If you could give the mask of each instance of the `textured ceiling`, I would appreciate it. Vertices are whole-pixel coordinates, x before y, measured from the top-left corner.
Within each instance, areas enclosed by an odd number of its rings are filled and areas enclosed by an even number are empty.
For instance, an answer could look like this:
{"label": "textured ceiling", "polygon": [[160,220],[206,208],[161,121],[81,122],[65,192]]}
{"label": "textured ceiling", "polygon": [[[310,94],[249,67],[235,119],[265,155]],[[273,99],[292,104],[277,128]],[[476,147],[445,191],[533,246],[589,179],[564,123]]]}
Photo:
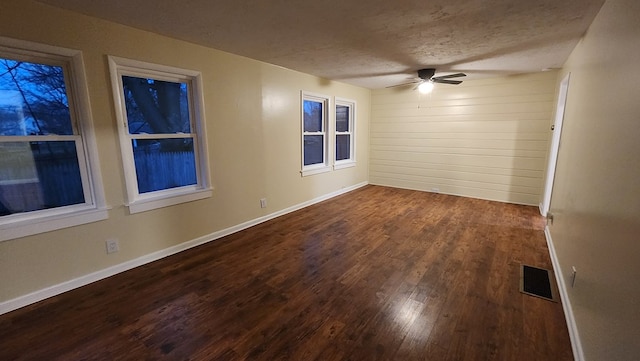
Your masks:
{"label": "textured ceiling", "polygon": [[561,67],[603,4],[604,0],[310,0],[108,0],[38,0],[44,3],[214,48],[322,77],[370,88],[379,88],[402,83],[415,77],[418,68],[437,67],[437,75],[462,71],[472,78],[539,71],[543,69]]}

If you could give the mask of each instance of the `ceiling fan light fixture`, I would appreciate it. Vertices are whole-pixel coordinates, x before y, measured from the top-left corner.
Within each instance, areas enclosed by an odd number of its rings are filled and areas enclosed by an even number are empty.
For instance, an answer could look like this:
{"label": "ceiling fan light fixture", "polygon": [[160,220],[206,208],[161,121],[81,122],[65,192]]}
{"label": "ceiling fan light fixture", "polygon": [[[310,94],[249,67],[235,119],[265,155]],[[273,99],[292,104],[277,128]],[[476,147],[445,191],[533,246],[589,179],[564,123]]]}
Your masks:
{"label": "ceiling fan light fixture", "polygon": [[439,76],[434,76],[436,68],[426,68],[418,70],[418,79],[407,83],[389,86],[387,88],[399,87],[418,84],[418,86],[413,88],[414,90],[418,89],[421,93],[425,94],[430,93],[433,89],[435,83],[440,83],[454,85],[462,84],[462,80],[452,80],[452,78],[458,78],[467,76],[463,73],[458,73]]}
{"label": "ceiling fan light fixture", "polygon": [[423,94],[426,94],[431,93],[434,87],[434,84],[431,80],[423,82],[418,86],[418,91]]}

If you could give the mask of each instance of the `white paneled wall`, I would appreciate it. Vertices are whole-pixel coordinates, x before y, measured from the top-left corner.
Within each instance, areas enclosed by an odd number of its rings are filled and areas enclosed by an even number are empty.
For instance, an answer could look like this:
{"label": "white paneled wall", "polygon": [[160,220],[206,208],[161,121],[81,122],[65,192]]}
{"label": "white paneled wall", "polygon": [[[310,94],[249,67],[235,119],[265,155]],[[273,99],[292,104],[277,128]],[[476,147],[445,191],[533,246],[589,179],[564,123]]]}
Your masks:
{"label": "white paneled wall", "polygon": [[424,95],[412,90],[395,88],[374,90],[372,94],[372,113],[370,133],[370,183],[374,184],[429,191],[522,204],[538,205],[542,191],[551,121],[555,103],[556,71],[515,76],[467,81],[457,86],[437,84],[432,94]]}

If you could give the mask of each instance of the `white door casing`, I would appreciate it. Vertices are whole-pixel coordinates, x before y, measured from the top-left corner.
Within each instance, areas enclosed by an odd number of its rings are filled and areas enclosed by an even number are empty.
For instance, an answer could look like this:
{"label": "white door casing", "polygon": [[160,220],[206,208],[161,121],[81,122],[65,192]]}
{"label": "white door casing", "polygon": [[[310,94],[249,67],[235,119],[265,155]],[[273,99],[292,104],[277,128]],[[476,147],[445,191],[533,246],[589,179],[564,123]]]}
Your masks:
{"label": "white door casing", "polygon": [[559,92],[554,122],[552,126],[552,137],[550,145],[549,157],[546,175],[543,197],[540,207],[541,214],[546,217],[549,211],[553,188],[557,159],[559,148],[566,101],[567,97],[570,76],[570,72],[561,82]]}

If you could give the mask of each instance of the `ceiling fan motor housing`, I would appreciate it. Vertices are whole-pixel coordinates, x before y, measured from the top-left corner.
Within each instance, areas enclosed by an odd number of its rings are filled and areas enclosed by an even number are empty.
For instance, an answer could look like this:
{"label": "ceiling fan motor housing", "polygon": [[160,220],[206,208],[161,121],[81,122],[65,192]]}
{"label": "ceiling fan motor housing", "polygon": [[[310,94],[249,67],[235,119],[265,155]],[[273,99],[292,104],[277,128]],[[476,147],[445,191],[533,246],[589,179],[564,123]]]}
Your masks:
{"label": "ceiling fan motor housing", "polygon": [[418,70],[418,75],[420,79],[422,79],[427,80],[432,78],[435,73],[435,68],[425,68],[427,69],[422,69]]}

